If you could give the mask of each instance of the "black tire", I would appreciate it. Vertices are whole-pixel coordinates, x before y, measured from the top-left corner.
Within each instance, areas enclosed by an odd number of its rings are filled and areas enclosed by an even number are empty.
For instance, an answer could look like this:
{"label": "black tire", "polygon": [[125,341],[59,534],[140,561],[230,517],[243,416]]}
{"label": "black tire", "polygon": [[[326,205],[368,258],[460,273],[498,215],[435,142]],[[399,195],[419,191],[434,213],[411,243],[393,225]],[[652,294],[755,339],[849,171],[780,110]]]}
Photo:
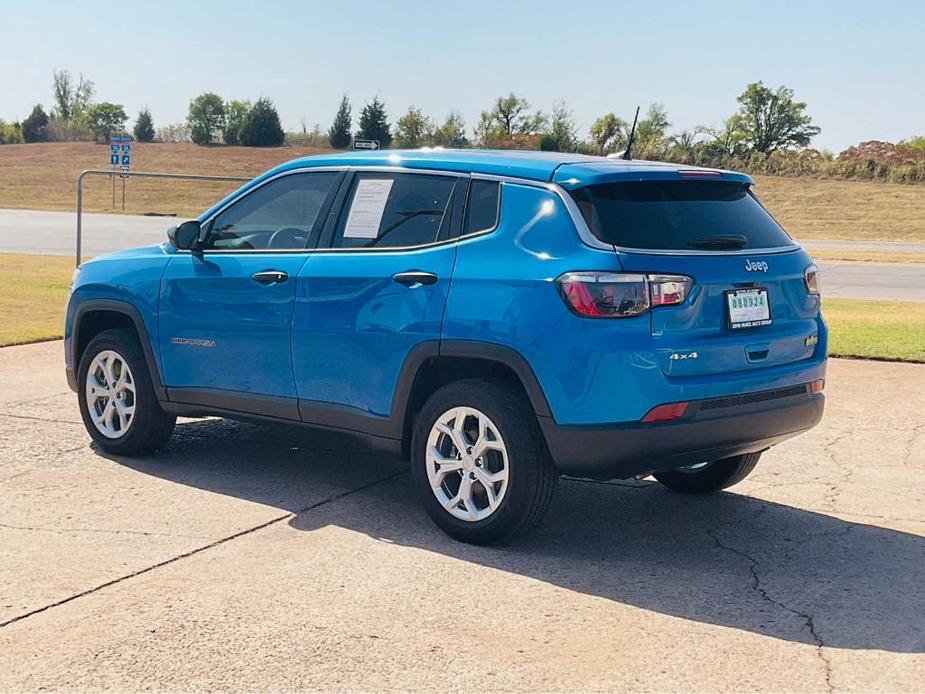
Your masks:
{"label": "black tire", "polygon": [[[415,422],[411,450],[413,483],[428,514],[438,527],[455,539],[472,544],[491,544],[524,533],[536,525],[546,513],[556,485],[558,474],[548,452],[534,413],[524,397],[502,381],[473,379],[453,382],[439,389],[426,401]],[[471,407],[483,413],[494,423],[507,449],[508,465],[508,487],[497,508],[487,518],[472,521],[456,518],[438,501],[430,485],[425,454],[431,429],[442,414],[455,407]]]}
{"label": "black tire", "polygon": [[725,489],[743,480],[753,471],[761,456],[761,452],[745,454],[710,462],[704,467],[694,470],[671,470],[654,473],[655,479],[670,490],[681,493],[690,494],[703,494],[715,492]]}
{"label": "black tire", "polygon": [[[78,394],[81,416],[88,432],[100,448],[115,455],[134,456],[150,453],[160,447],[171,437],[177,417],[165,413],[159,405],[144,355],[135,332],[125,329],[111,329],[100,332],[92,339],[81,356],[78,371]],[[98,430],[91,417],[87,403],[86,384],[89,369],[95,357],[107,349],[116,352],[127,363],[133,377],[135,389],[134,400],[134,414],[124,433],[115,438],[108,437]]]}

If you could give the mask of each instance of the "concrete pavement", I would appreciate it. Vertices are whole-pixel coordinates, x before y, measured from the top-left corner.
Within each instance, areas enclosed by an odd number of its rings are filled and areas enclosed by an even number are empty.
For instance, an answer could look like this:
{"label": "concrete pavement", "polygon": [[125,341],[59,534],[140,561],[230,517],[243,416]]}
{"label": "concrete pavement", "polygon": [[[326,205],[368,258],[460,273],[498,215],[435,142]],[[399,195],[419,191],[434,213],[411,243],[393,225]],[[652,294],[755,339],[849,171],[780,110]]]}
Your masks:
{"label": "concrete pavement", "polygon": [[[825,295],[837,298],[925,301],[925,264],[899,264],[820,262]],[[31,253],[74,256],[77,218],[73,213],[18,210],[0,210],[0,252]],[[83,222],[83,258],[89,258],[112,250],[159,243],[165,240],[167,228],[178,222],[175,218],[145,217],[129,215],[85,214]],[[876,244],[868,242],[836,242],[816,241],[807,245],[865,250],[925,250],[925,244]]]}
{"label": "concrete pavement", "polygon": [[56,342],[0,350],[0,691],[49,689],[422,690],[920,691],[925,680],[925,583],[925,366],[833,360],[829,373],[827,414],[818,429],[770,450],[752,476],[729,492],[701,499],[672,495],[650,481],[603,483],[563,480],[547,518],[533,535],[511,546],[479,549],[454,542],[434,528],[412,497],[406,468],[397,461],[318,449],[300,433],[209,419],[184,421],[166,450],[142,460],[108,457],[91,447],[63,378],[61,344]]}

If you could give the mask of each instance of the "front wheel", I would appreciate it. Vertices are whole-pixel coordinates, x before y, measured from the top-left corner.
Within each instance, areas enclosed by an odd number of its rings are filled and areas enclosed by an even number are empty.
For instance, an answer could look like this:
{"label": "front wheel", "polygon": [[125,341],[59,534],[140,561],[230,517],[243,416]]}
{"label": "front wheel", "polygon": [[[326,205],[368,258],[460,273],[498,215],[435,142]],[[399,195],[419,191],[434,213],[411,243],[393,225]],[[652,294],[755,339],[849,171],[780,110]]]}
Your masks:
{"label": "front wheel", "polygon": [[412,443],[412,469],[415,486],[429,516],[446,533],[461,541],[477,544],[490,544],[526,531],[539,522],[548,508],[557,480],[557,473],[543,442],[534,414],[523,398],[503,382],[473,379],[454,382],[439,389],[428,399],[416,420]]}
{"label": "front wheel", "polygon": [[740,482],[752,472],[761,457],[761,452],[736,456],[675,469],[654,473],[655,479],[670,490],[677,492],[691,494],[701,494],[719,491]]}
{"label": "front wheel", "polygon": [[124,329],[112,329],[101,332],[90,341],[81,357],[78,369],[78,395],[81,415],[88,433],[103,450],[119,455],[137,455],[151,452],[167,441],[173,430],[176,418],[164,412],[158,403],[145,358],[135,333]]}

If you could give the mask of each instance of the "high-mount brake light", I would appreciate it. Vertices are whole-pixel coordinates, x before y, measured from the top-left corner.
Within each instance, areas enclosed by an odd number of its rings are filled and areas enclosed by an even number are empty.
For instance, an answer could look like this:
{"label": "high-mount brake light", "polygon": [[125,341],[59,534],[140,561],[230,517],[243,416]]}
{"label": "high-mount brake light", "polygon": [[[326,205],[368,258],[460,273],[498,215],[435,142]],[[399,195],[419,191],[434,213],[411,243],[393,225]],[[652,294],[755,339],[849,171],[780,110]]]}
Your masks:
{"label": "high-mount brake light", "polygon": [[813,263],[804,270],[804,280],[807,291],[811,294],[818,295],[820,294],[820,275],[818,267]]}
{"label": "high-mount brake light", "polygon": [[639,316],[652,308],[683,303],[689,295],[694,281],[688,276],[673,275],[600,272],[568,272],[556,279],[559,292],[570,309],[579,316],[594,318],[619,318]]}
{"label": "high-mount brake light", "polygon": [[722,173],[718,171],[702,170],[681,170],[677,173],[684,178],[722,178]]}

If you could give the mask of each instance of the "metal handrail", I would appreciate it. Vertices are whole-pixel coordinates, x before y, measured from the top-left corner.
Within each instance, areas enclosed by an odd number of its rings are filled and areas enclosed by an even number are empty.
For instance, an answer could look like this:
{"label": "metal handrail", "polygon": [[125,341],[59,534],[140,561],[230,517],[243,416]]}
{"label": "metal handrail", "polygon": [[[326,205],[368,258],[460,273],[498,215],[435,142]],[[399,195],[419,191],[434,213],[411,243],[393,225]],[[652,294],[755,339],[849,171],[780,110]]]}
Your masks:
{"label": "metal handrail", "polygon": [[86,176],[129,177],[174,179],[207,181],[246,182],[253,178],[229,176],[166,173],[152,172],[125,172],[109,170],[83,170],[77,180],[77,218],[76,241],[76,265],[79,266],[81,262],[82,238],[83,181]]}

